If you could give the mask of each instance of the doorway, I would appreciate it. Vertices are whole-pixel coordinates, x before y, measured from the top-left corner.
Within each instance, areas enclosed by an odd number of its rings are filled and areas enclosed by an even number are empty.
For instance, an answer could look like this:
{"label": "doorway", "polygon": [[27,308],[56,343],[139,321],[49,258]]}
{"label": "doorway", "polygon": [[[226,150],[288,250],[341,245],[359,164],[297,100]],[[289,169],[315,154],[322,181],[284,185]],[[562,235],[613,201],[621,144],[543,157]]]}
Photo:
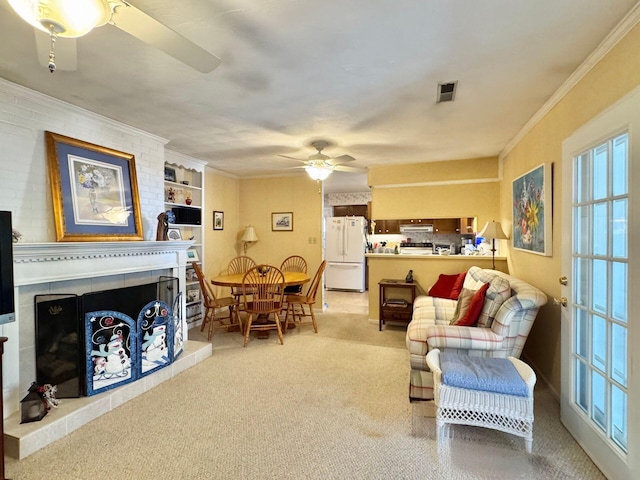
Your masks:
{"label": "doorway", "polygon": [[562,178],[562,216],[565,227],[562,233],[562,374],[561,421],[608,478],[638,478],[638,461],[640,429],[636,412],[632,407],[640,397],[637,382],[632,378],[638,362],[627,347],[638,343],[640,336],[633,314],[640,308],[640,301],[632,295],[631,285],[638,276],[640,262],[633,256],[632,245],[637,245],[638,233],[634,231],[631,212],[637,211],[639,196],[633,194],[640,186],[633,172],[640,159],[640,142],[631,133],[640,127],[640,92],[635,92],[578,130],[563,143]]}

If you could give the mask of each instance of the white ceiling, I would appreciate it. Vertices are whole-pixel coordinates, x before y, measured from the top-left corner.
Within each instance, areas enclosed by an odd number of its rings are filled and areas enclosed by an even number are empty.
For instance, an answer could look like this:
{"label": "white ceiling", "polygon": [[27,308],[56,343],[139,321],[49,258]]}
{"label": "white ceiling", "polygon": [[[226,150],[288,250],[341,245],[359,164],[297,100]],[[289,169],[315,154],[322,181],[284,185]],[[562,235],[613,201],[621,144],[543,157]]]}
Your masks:
{"label": "white ceiling", "polygon": [[[323,138],[332,144],[322,152],[331,156],[349,154],[357,159],[349,165],[361,167],[498,155],[519,130],[636,4],[636,0],[356,0],[326,1],[314,0],[130,0],[133,4],[223,60],[212,73],[202,74],[108,24],[77,40],[77,70],[51,73],[37,62],[34,30],[15,15],[5,0],[0,0],[0,76],[6,79],[168,139],[168,148],[209,162],[212,167],[241,177],[280,174],[299,163],[278,157],[277,153],[303,158],[315,153],[309,142]],[[335,173],[329,178],[341,186],[335,188],[327,181],[327,191],[362,191],[367,188],[362,176]],[[458,80],[456,99],[451,103],[436,103],[437,83]],[[58,64],[64,65],[65,38],[58,40]],[[349,186],[345,178],[358,179],[359,187]]]}

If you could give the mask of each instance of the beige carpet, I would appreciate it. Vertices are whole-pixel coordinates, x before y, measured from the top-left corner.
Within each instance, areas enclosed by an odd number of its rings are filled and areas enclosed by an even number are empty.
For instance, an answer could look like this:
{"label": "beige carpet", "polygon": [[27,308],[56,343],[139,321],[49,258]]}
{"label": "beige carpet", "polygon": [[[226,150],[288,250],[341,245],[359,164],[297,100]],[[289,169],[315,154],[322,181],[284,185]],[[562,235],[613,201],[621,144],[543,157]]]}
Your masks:
{"label": "beige carpet", "polygon": [[214,353],[212,357],[21,461],[7,459],[6,475],[14,480],[57,479],[270,479],[599,479],[603,477],[558,421],[558,405],[544,388],[537,389],[533,455],[527,456],[522,439],[482,428],[452,427],[454,437],[440,447],[435,440],[434,419],[420,415],[424,405],[408,403],[408,355],[404,345],[404,328],[388,326],[383,332],[362,313],[340,313],[333,308],[318,316],[320,333],[316,336],[309,326],[289,331],[282,347],[274,334],[267,340],[252,339],[246,349],[239,334],[218,331],[212,341]]}

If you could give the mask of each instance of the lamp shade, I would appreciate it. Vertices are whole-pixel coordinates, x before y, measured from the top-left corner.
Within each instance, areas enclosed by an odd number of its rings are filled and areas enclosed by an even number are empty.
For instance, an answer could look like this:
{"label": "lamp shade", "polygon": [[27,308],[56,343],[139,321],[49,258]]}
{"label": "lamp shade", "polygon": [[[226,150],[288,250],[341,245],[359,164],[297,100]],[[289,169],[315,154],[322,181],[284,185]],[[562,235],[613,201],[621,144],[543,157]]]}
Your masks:
{"label": "lamp shade", "polygon": [[9,4],[23,20],[35,27],[47,33],[54,33],[61,37],[73,38],[83,36],[96,27],[103,25],[111,19],[111,8],[107,0],[85,0],[81,2],[73,0],[9,0]]}
{"label": "lamp shade", "polygon": [[246,228],[241,239],[244,242],[254,242],[258,241],[258,238],[256,234],[255,230],[253,226],[250,225],[246,227]]}
{"label": "lamp shade", "polygon": [[322,181],[326,179],[332,172],[334,168],[332,165],[325,164],[324,162],[320,162],[316,163],[305,166],[305,170],[313,180]]}
{"label": "lamp shade", "polygon": [[490,221],[492,222],[487,222],[481,232],[479,232],[477,236],[489,239],[506,239],[508,238],[502,229],[500,222]]}

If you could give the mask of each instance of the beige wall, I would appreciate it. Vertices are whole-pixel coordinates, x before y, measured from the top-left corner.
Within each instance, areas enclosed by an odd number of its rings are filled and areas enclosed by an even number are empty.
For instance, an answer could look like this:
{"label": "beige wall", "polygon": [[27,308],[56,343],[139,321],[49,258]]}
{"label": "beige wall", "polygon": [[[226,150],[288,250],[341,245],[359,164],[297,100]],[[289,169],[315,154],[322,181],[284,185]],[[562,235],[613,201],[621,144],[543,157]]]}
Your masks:
{"label": "beige wall", "polygon": [[373,167],[369,170],[368,181],[372,188],[372,219],[477,217],[479,229],[488,221],[495,219],[500,213],[498,202],[500,187],[498,180],[498,169],[499,165],[497,157],[413,164]]}
{"label": "beige wall", "polygon": [[511,181],[544,161],[554,163],[553,256],[545,257],[512,250],[508,253],[510,273],[541,288],[549,297],[549,304],[541,309],[525,347],[523,355],[551,385],[559,393],[561,389],[560,376],[560,309],[552,304],[552,298],[561,296],[558,279],[561,275],[561,233],[566,223],[562,218],[561,199],[562,174],[561,167],[562,142],[578,128],[604,110],[640,84],[640,28],[636,27],[568,93],[505,157],[503,163],[503,181],[500,188],[501,210],[499,220],[506,226],[505,231],[511,231]]}
{"label": "beige wall", "polygon": [[[239,218],[237,229],[238,238],[242,237],[242,232],[247,225],[254,225],[259,241],[249,246],[247,254],[259,263],[267,263],[279,266],[284,259],[291,255],[301,255],[307,260],[309,273],[314,274],[322,260],[322,195],[318,192],[318,184],[305,175],[270,178],[244,179],[240,181]],[[271,231],[271,216],[272,212],[293,212],[293,232]],[[243,245],[239,241],[237,254],[241,254]]]}
{"label": "beige wall", "polygon": [[[226,270],[229,261],[238,254],[237,247],[237,233],[239,229],[240,215],[239,201],[240,193],[240,183],[238,179],[218,174],[214,170],[207,168],[205,172],[205,194],[206,198],[203,210],[203,218],[205,262],[204,266],[207,276],[214,276]],[[223,230],[213,230],[213,211],[220,211],[224,213],[224,219]],[[224,294],[224,290],[217,287],[216,295]]]}
{"label": "beige wall", "polygon": [[[240,239],[247,225],[254,225],[259,241],[248,246],[247,255],[259,263],[267,263],[279,266],[286,257],[294,254],[303,256],[308,261],[309,273],[313,275],[322,260],[322,195],[318,193],[317,184],[305,175],[271,178],[247,179],[239,179],[218,174],[213,169],[206,169],[206,199],[203,213],[205,237],[205,270],[210,277],[225,271],[231,258],[244,254],[243,243]],[[271,212],[293,212],[293,232],[271,231]],[[213,211],[224,211],[224,229],[214,231],[212,225]],[[228,289],[216,286],[218,295],[228,295]]]}

